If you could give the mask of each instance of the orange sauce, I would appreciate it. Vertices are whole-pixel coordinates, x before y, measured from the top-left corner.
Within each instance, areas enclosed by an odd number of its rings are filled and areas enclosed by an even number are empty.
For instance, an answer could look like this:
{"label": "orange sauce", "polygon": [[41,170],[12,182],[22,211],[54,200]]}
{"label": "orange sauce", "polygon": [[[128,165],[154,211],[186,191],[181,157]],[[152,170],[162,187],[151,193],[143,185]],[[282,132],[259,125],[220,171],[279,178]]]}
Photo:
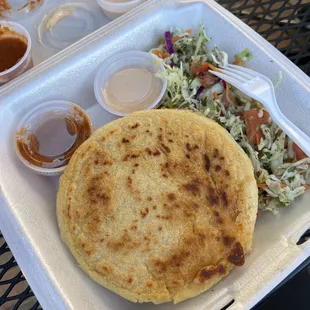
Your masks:
{"label": "orange sauce", "polygon": [[0,26],[0,72],[6,71],[12,67],[19,62],[19,61],[24,55],[26,51],[28,46],[28,42],[26,37],[22,34],[17,32],[9,26]]}
{"label": "orange sauce", "polygon": [[45,167],[58,168],[67,165],[73,154],[80,145],[89,138],[92,133],[92,125],[79,109],[74,108],[74,115],[66,116],[57,115],[47,118],[46,121],[41,121],[39,126],[38,126],[31,132],[27,134],[26,128],[21,128],[16,134],[16,145],[20,154],[26,161],[35,166],[40,167]]}
{"label": "orange sauce", "polygon": [[24,40],[17,36],[7,36],[1,37],[0,35],[0,72],[7,70],[12,67],[19,62],[19,61],[24,55],[27,49],[27,44]]}

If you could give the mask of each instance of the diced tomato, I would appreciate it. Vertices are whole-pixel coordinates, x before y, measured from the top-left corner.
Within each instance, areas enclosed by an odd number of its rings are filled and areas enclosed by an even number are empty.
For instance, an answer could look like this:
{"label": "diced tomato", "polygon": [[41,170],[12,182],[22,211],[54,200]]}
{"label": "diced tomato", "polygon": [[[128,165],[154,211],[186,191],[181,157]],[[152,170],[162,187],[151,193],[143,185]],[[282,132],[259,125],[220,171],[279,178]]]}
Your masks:
{"label": "diced tomato", "polygon": [[200,72],[201,73],[208,71],[209,67],[208,63],[207,62],[203,62],[199,63],[200,62],[193,61],[191,65],[191,73],[196,76],[197,74],[198,76]]}
{"label": "diced tomato", "polygon": [[264,110],[263,111],[263,116],[259,118],[259,110],[257,109],[252,109],[254,110],[250,110],[243,113],[243,117],[245,121],[246,125],[247,135],[251,143],[258,145],[260,142],[261,138],[263,138],[263,133],[260,127],[263,124],[267,124],[269,120],[270,116],[268,112]]}
{"label": "diced tomato", "polygon": [[304,159],[308,157],[298,146],[297,144],[293,143],[293,150],[295,153],[295,154],[297,161]]}

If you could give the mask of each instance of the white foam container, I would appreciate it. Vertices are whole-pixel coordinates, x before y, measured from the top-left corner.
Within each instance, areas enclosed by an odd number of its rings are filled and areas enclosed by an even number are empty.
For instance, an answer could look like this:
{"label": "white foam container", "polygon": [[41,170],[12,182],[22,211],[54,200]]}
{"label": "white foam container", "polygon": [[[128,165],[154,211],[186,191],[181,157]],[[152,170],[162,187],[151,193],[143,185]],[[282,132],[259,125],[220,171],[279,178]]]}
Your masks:
{"label": "white foam container", "polygon": [[97,0],[98,5],[100,6],[104,14],[108,17],[113,20],[128,12],[139,5],[146,1],[147,0],[132,0],[124,2],[119,2],[115,3],[108,0]]}
{"label": "white foam container", "polygon": [[242,22],[211,0],[182,1],[166,0],[149,0],[147,3],[106,26],[28,72],[0,89],[0,227],[16,259],[38,299],[44,309],[65,309],[84,310],[88,309],[139,310],[174,310],[219,310],[233,299],[236,301],[227,309],[232,310],[249,309],[270,291],[310,255],[310,241],[297,247],[296,243],[300,237],[310,226],[309,193],[304,195],[288,208],[283,209],[278,216],[266,213],[259,217],[255,229],[253,251],[248,257],[244,266],[236,269],[215,287],[201,295],[177,305],[165,304],[157,306],[150,304],[137,305],[125,300],[95,283],[80,270],[72,256],[60,238],[55,211],[56,195],[58,179],[42,177],[30,172],[15,156],[13,139],[15,127],[22,115],[32,107],[44,101],[60,98],[72,101],[80,105],[90,114],[96,128],[116,118],[103,109],[96,101],[93,90],[94,79],[102,61],[107,57],[117,52],[131,50],[147,50],[153,47],[166,30],[173,26],[197,28],[197,23],[201,21],[205,24],[208,33],[216,44],[231,55],[245,48],[249,48],[253,53],[254,59],[249,66],[266,75],[273,80],[277,79],[279,70],[283,72],[284,79],[276,94],[280,107],[284,114],[309,135],[310,99],[310,79],[278,51]]}

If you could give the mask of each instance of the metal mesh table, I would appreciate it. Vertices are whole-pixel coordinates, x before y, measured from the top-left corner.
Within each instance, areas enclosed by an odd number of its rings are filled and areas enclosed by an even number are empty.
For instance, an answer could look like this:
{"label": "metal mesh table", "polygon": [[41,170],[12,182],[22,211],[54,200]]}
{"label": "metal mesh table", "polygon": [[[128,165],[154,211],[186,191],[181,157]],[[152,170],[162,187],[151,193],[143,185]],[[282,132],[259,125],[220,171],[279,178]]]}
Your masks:
{"label": "metal mesh table", "polygon": [[9,249],[1,233],[0,234],[0,309],[3,310],[29,310],[42,309],[39,304],[30,288],[25,279],[12,254]]}
{"label": "metal mesh table", "polygon": [[[310,76],[310,0],[242,0],[238,1],[226,0],[218,0],[219,3],[246,23],[259,33],[306,73]],[[7,245],[1,233],[0,234],[0,310],[33,310],[41,308],[18,266]]]}
{"label": "metal mesh table", "polygon": [[306,73],[310,75],[310,0],[244,0],[238,1],[224,0],[217,1],[260,34],[276,47],[286,56]]}

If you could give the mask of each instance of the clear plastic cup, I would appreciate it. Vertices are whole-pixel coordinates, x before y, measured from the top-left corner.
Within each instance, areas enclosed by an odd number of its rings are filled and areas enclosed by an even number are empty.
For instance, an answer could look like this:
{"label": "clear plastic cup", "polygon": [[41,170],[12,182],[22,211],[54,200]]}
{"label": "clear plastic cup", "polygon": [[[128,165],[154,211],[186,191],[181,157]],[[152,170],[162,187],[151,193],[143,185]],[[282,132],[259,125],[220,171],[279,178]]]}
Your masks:
{"label": "clear plastic cup", "polygon": [[61,50],[76,42],[99,28],[102,22],[103,17],[96,4],[91,1],[81,2],[70,1],[70,2],[60,5],[56,2],[46,9],[46,13],[41,22],[37,27],[37,32],[39,40],[42,45],[57,51]]}
{"label": "clear plastic cup", "polygon": [[141,4],[147,0],[131,0],[116,2],[111,1],[107,0],[97,0],[98,5],[100,6],[103,12],[106,16],[112,20],[117,18],[133,9]]}
{"label": "clear plastic cup", "polygon": [[8,69],[4,71],[0,72],[0,85],[6,83],[20,75],[33,66],[31,52],[31,38],[29,33],[24,27],[17,23],[9,21],[0,21],[0,27],[6,27],[10,30],[12,30],[11,34],[7,33],[0,35],[11,36],[20,36],[24,39],[25,37],[27,41],[27,47],[26,51],[24,55],[15,65]]}
{"label": "clear plastic cup", "polygon": [[15,150],[18,157],[24,165],[40,175],[49,176],[56,176],[62,174],[72,156],[78,147],[89,138],[93,131],[93,125],[89,116],[82,108],[75,104],[64,100],[55,100],[40,104],[29,111],[22,117],[17,127],[15,135]]}
{"label": "clear plastic cup", "polygon": [[[106,84],[114,74],[124,69],[131,68],[145,68],[150,72],[155,75],[158,73],[166,71],[163,65],[157,57],[153,54],[140,51],[131,51],[117,54],[107,58],[103,63],[96,76],[94,84],[94,91],[96,98],[98,102],[104,109],[113,114],[120,116],[124,116],[142,109],[133,110],[129,112],[122,112],[112,109],[107,105],[104,94],[104,89]],[[158,78],[161,82],[161,90],[159,94],[153,102],[149,102],[145,105],[143,109],[146,110],[152,109],[158,107],[167,90],[167,80],[163,78]]]}

